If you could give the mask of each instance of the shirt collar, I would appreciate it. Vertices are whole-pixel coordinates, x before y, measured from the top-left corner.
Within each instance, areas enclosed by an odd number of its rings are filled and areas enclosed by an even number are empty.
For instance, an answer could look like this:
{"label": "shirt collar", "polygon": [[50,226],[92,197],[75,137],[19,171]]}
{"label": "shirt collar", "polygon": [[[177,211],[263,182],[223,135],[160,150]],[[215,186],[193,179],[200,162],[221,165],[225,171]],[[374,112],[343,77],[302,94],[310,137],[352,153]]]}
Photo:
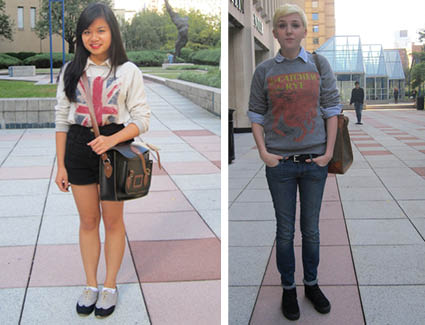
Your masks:
{"label": "shirt collar", "polygon": [[[308,57],[307,53],[303,47],[301,47],[301,49],[296,59],[299,58],[300,58],[306,63],[308,61]],[[282,63],[285,59],[286,60],[288,59],[281,55],[280,51],[280,49],[275,57],[275,61],[278,63]]]}
{"label": "shirt collar", "polygon": [[109,68],[111,68],[111,65],[109,57],[107,60],[100,64],[99,65],[93,62],[90,58],[89,56],[87,59],[87,61],[84,71],[88,69],[90,65],[101,66],[105,66]]}

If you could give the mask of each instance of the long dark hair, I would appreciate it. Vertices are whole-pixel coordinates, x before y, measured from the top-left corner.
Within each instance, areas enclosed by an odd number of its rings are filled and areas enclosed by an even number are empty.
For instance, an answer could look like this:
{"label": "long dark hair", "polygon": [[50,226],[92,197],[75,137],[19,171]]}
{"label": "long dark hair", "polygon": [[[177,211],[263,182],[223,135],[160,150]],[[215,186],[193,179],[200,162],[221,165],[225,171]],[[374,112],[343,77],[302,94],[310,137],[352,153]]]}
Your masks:
{"label": "long dark hair", "polygon": [[108,54],[111,64],[111,71],[115,71],[118,66],[128,61],[128,59],[122,41],[118,23],[114,14],[108,6],[102,3],[92,3],[82,12],[77,23],[76,36],[76,49],[74,58],[69,64],[65,71],[64,80],[64,86],[66,95],[71,102],[76,102],[76,90],[79,80],[82,75],[87,62],[87,58],[90,56],[90,52],[84,47],[82,39],[82,34],[93,22],[96,18],[104,18],[108,24],[111,32],[111,43]]}

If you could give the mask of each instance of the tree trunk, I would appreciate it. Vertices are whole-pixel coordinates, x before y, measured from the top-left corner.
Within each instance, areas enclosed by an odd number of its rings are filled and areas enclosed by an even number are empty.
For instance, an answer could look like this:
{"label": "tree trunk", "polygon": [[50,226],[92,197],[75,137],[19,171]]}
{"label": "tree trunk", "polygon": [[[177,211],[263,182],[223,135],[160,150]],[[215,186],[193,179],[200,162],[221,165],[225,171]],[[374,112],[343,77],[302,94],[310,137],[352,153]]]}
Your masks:
{"label": "tree trunk", "polygon": [[67,40],[68,46],[69,46],[69,50],[68,53],[75,53],[75,42],[72,40]]}

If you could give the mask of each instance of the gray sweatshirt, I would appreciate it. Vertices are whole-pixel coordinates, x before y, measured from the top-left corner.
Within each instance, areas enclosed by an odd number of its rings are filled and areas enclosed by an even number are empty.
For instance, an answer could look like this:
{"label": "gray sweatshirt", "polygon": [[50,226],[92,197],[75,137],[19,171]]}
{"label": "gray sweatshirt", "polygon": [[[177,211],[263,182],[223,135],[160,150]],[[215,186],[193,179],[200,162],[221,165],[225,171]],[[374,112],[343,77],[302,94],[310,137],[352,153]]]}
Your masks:
{"label": "gray sweatshirt", "polygon": [[330,65],[325,57],[318,55],[321,72],[319,76],[312,54],[302,48],[297,58],[293,60],[286,59],[278,53],[274,58],[264,61],[256,69],[252,80],[248,116],[252,122],[264,125],[265,142],[268,152],[284,156],[288,156],[296,154],[323,154],[326,150],[326,135],[324,119],[340,114],[341,108],[339,92],[336,86],[336,80]]}

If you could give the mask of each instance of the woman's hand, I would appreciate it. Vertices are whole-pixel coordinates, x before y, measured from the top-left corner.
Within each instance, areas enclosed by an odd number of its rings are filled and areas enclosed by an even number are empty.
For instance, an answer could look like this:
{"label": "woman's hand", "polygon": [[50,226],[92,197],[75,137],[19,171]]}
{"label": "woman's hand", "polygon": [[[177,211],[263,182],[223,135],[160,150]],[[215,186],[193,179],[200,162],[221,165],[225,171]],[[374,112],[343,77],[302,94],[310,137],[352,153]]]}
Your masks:
{"label": "woman's hand", "polygon": [[60,191],[65,192],[69,192],[68,188],[69,188],[70,183],[68,181],[68,177],[66,169],[63,167],[59,167],[57,171],[55,182],[60,190]]}
{"label": "woman's hand", "polygon": [[91,141],[92,142],[87,143],[92,149],[96,154],[100,155],[104,153],[112,147],[116,145],[117,144],[113,137],[111,136],[104,136],[100,135],[100,136]]}
{"label": "woman's hand", "polygon": [[306,159],[307,164],[308,163],[315,162],[318,166],[323,167],[325,167],[329,163],[332,158],[332,156],[323,155],[312,159]]}
{"label": "woman's hand", "polygon": [[260,154],[260,156],[261,158],[268,167],[276,167],[279,163],[279,161],[283,159],[283,157],[275,154],[270,153],[266,151],[265,151]]}

